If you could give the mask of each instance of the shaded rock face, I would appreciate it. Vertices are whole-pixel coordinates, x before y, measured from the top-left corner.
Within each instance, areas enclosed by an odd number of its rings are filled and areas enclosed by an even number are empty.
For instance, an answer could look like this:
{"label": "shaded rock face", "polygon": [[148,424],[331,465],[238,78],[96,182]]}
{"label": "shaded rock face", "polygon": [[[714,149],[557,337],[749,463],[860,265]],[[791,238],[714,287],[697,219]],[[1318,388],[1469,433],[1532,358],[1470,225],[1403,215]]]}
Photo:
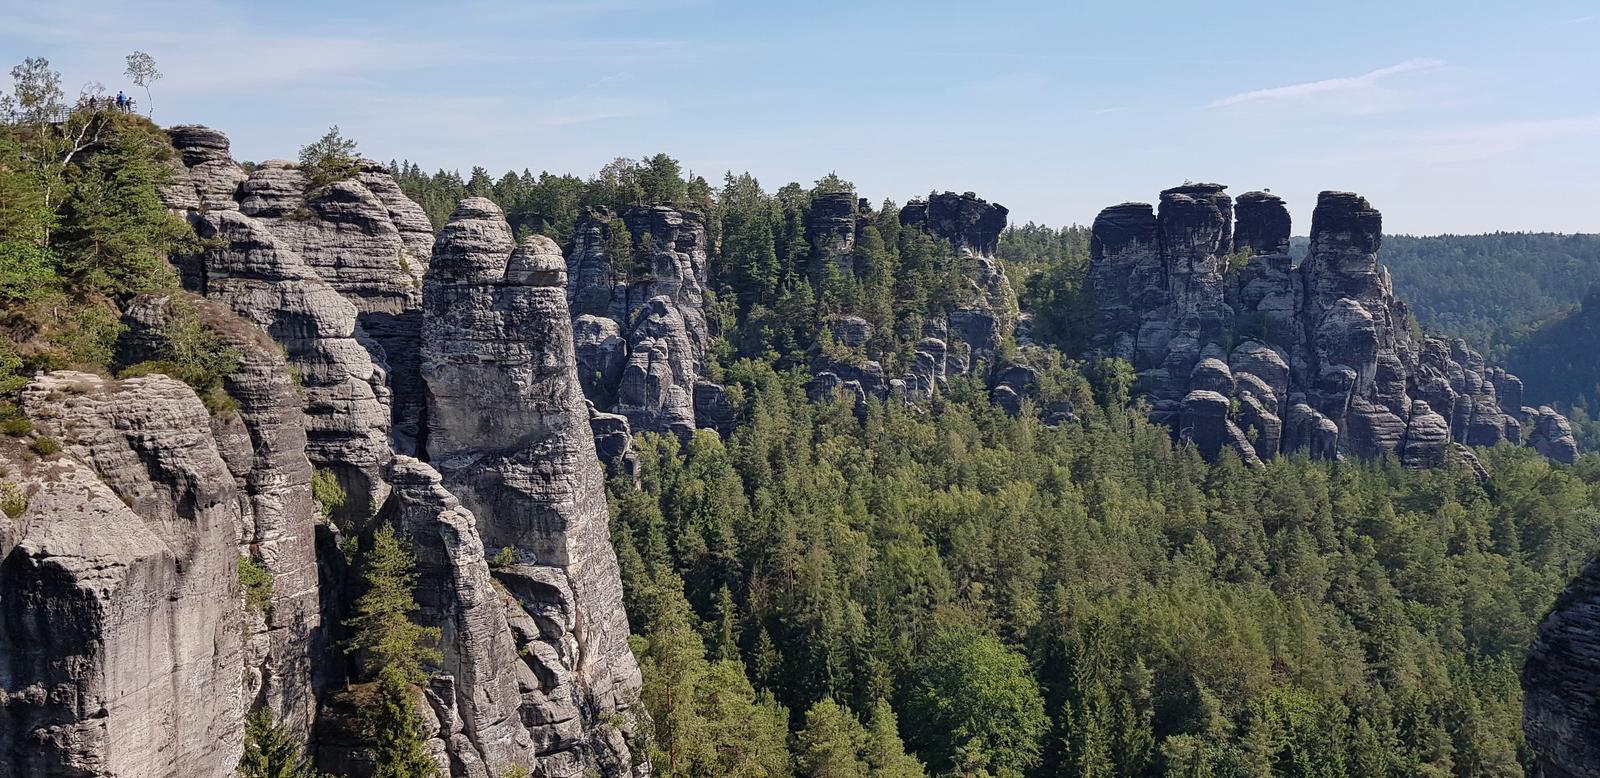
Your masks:
{"label": "shaded rock face", "polygon": [[1561,595],[1541,623],[1522,670],[1521,683],[1524,694],[1524,731],[1539,775],[1548,778],[1576,778],[1600,774],[1600,742],[1594,734],[1600,730],[1600,560],[1591,560]]}
{"label": "shaded rock face", "polygon": [[629,355],[617,387],[614,411],[626,417],[634,430],[641,432],[670,432],[686,440],[696,427],[694,389],[698,375],[691,338],[684,320],[667,297],[652,298],[640,314],[628,342]]}
{"label": "shaded rock face", "polygon": [[1548,406],[1541,406],[1537,409],[1523,409],[1523,413],[1532,427],[1528,440],[1528,444],[1544,455],[1554,460],[1570,464],[1576,461],[1578,453],[1578,447],[1568,420]]}
{"label": "shaded rock face", "polygon": [[211,417],[211,432],[236,486],[241,517],[237,554],[255,559],[271,576],[273,585],[268,605],[262,613],[246,612],[248,638],[245,643],[246,699],[266,708],[279,723],[302,735],[309,732],[316,709],[316,692],[326,681],[314,680],[313,666],[328,647],[323,630],[314,532],[321,515],[310,493],[311,466],[306,457],[305,420],[283,354],[268,336],[218,304],[201,299],[141,297],[128,304],[122,321],[128,328],[119,342],[119,361],[130,364],[162,357],[166,327],[188,314],[240,355],[236,369],[224,378],[224,389],[237,405],[237,412]]}
{"label": "shaded rock face", "polygon": [[425,463],[400,455],[392,465],[394,520],[399,535],[411,541],[419,584],[416,594],[423,623],[440,629],[439,648],[444,659],[429,692],[440,700],[436,717],[460,725],[442,728],[438,737],[452,775],[492,775],[510,766],[534,764],[533,742],[520,711],[524,692],[539,689],[535,655],[522,656],[507,620],[508,598],[495,588],[474,516],[443,486],[441,476]]}
{"label": "shaded rock face", "polygon": [[1172,424],[1209,454],[1239,439],[1215,417],[1218,404],[1198,403],[1194,392],[1211,392],[1229,400],[1226,421],[1244,433],[1256,458],[1303,450],[1318,458],[1395,456],[1417,466],[1442,461],[1448,444],[1484,445],[1538,440],[1551,458],[1569,460],[1577,454],[1558,414],[1520,409],[1521,381],[1492,366],[1462,342],[1412,335],[1405,305],[1395,296],[1388,272],[1376,261],[1381,241],[1381,214],[1358,194],[1323,191],[1314,212],[1309,256],[1297,268],[1288,254],[1289,216],[1281,198],[1257,191],[1240,196],[1236,209],[1220,184],[1189,184],[1162,192],[1159,210],[1137,202],[1105,208],[1093,224],[1088,282],[1097,304],[1094,349],[1130,361],[1139,375],[1138,388],[1150,398],[1153,418]]}
{"label": "shaded rock face", "polygon": [[805,225],[806,235],[819,270],[835,270],[845,276],[854,275],[852,253],[855,245],[857,226],[857,199],[852,191],[840,191],[820,194],[812,198]]}
{"label": "shaded rock face", "polygon": [[27,509],[9,523],[0,571],[0,686],[0,762],[8,776],[231,776],[242,749],[244,699],[241,686],[243,597],[238,581],[238,545],[244,525],[236,482],[212,435],[209,415],[189,387],[162,376],[115,381],[64,371],[39,376],[23,390],[22,405],[40,433],[64,443],[63,454],[42,461],[5,463],[29,497]]}
{"label": "shaded rock face", "polygon": [[[698,426],[717,426],[718,419],[697,420],[695,409],[695,387],[705,373],[710,336],[705,315],[708,240],[702,215],[666,206],[632,207],[619,216],[605,209],[587,209],[576,224],[573,250],[565,262],[568,280],[566,292],[576,334],[580,375],[586,395],[602,403],[606,410],[626,417],[634,431],[671,432],[685,438]],[[612,257],[625,246],[631,257]]]}
{"label": "shaded rock face", "polygon": [[[949,244],[961,258],[969,284],[966,294],[947,315],[929,319],[924,326],[925,341],[917,346],[917,361],[911,372],[900,379],[907,385],[911,399],[925,399],[951,374],[967,374],[982,370],[986,381],[999,367],[1000,345],[1015,332],[1020,318],[1016,297],[1002,264],[995,256],[1000,233],[1005,229],[1008,210],[1002,205],[989,203],[973,194],[931,193],[927,199],[912,199],[900,212],[901,225],[925,231],[929,236]],[[934,357],[944,363],[935,367],[924,363]],[[942,345],[933,348],[926,340],[938,340]]]}
{"label": "shaded rock face", "polygon": [[992,257],[997,249],[1000,234],[1005,228],[1008,209],[998,204],[991,204],[971,192],[960,194],[943,192],[930,194],[926,200],[913,199],[900,211],[900,221],[904,224],[922,228],[934,237],[948,241],[958,249],[965,249],[976,255]]}
{"label": "shaded rock face", "polygon": [[517,246],[501,211],[486,199],[464,199],[438,237],[423,291],[422,369],[429,399],[428,455],[446,487],[474,517],[484,546],[509,549],[514,563],[493,572],[509,594],[505,617],[519,646],[536,658],[535,683],[522,689],[520,711],[545,775],[576,776],[592,766],[611,776],[632,770],[624,731],[600,723],[601,713],[619,712],[626,721],[641,680],[626,641],[628,630],[616,560],[609,543],[608,512],[591,423],[578,380],[566,290],[568,264],[550,239],[535,235]]}

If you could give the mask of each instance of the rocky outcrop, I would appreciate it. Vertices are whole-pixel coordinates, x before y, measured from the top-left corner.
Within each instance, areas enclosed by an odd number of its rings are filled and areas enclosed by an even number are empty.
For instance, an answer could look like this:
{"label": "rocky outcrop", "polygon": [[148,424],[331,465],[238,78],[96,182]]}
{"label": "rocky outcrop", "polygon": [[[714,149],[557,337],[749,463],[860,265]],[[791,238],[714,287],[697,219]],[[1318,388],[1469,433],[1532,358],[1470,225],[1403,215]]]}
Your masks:
{"label": "rocky outcrop", "polygon": [[1289,216],[1281,198],[1258,191],[1240,196],[1236,209],[1220,184],[1187,184],[1161,192],[1159,211],[1139,202],[1105,208],[1093,224],[1088,282],[1097,307],[1092,347],[1131,362],[1138,374],[1138,389],[1150,399],[1153,418],[1185,431],[1192,421],[1203,422],[1195,441],[1207,452],[1237,438],[1213,418],[1218,405],[1192,403],[1193,392],[1211,392],[1229,400],[1228,421],[1247,434],[1258,457],[1303,450],[1318,458],[1395,456],[1414,465],[1441,462],[1449,442],[1478,446],[1537,438],[1555,459],[1575,457],[1558,415],[1524,414],[1544,432],[1523,432],[1520,380],[1490,365],[1462,342],[1416,335],[1377,253],[1381,244],[1381,216],[1363,197],[1347,192],[1323,192],[1314,211],[1309,255],[1297,268],[1288,254]]}
{"label": "rocky outcrop", "polygon": [[306,178],[293,163],[277,160],[262,163],[239,187],[239,211],[260,221],[294,253],[357,308],[360,327],[379,347],[372,356],[387,368],[394,398],[393,419],[396,447],[403,451],[414,451],[423,409],[417,366],[421,276],[430,258],[432,236],[425,214],[400,189],[379,164],[367,160],[356,177],[310,189]]}
{"label": "rocky outcrop", "polygon": [[1541,406],[1536,409],[1522,408],[1523,416],[1528,419],[1531,427],[1528,437],[1528,445],[1551,459],[1570,464],[1576,461],[1578,454],[1578,446],[1569,422],[1566,418],[1548,406]]}
{"label": "rocky outcrop", "polygon": [[245,700],[267,709],[277,722],[304,736],[316,711],[316,689],[327,682],[314,679],[313,665],[328,647],[322,626],[315,534],[320,515],[311,493],[311,466],[306,457],[305,421],[284,355],[267,335],[212,301],[177,295],[137,298],[129,304],[122,319],[127,328],[118,345],[118,360],[126,365],[167,358],[172,328],[198,325],[239,356],[234,369],[224,377],[223,388],[234,411],[211,415],[211,432],[236,486],[241,518],[237,552],[263,566],[273,583],[264,608],[246,609]]}
{"label": "rocky outcrop", "polygon": [[631,761],[623,730],[640,685],[638,669],[626,643],[628,631],[616,560],[610,545],[603,476],[577,374],[566,287],[568,264],[550,239],[535,235],[517,246],[501,211],[486,199],[464,199],[438,237],[424,287],[422,366],[429,402],[428,454],[444,485],[475,518],[484,546],[508,549],[512,563],[493,572],[512,597],[506,618],[523,655],[530,657],[538,684],[523,691],[520,709],[545,775],[574,777],[595,766],[610,776],[629,772]]}
{"label": "rocky outcrop", "polygon": [[[249,175],[228,157],[226,137],[205,127],[174,127],[169,133],[186,167],[185,176],[167,192],[167,206],[178,210],[197,198],[204,207],[185,211],[198,234],[212,244],[200,254],[173,258],[187,288],[219,302],[263,329],[283,346],[304,391],[309,456],[315,465],[332,470],[352,497],[342,512],[362,519],[382,503],[388,489],[382,478],[396,443],[403,450],[413,450],[422,411],[416,356],[419,296],[415,280],[428,261],[416,254],[426,217],[374,163],[365,163],[357,177],[306,193],[304,176],[288,162],[268,162]],[[174,195],[185,182],[199,194],[195,199]]]}
{"label": "rocky outcrop", "polygon": [[374,363],[358,332],[355,308],[307,266],[260,222],[235,211],[216,211],[195,216],[196,232],[219,246],[189,260],[199,277],[192,289],[263,329],[285,349],[290,369],[300,378],[305,413],[308,457],[318,466],[332,470],[351,497],[346,513],[364,518],[384,500],[388,488],[381,477],[392,455],[389,440],[389,392],[384,371]]}
{"label": "rocky outcrop", "polygon": [[443,723],[457,722],[458,726],[441,726],[439,741],[453,776],[498,776],[515,764],[526,768],[534,763],[533,742],[520,711],[524,695],[540,688],[531,658],[521,656],[507,620],[508,597],[495,587],[474,516],[443,486],[441,477],[432,467],[409,457],[399,456],[391,468],[395,507],[393,519],[400,536],[409,540],[416,559],[417,597],[423,624],[440,629],[439,647],[443,660],[430,689],[431,696],[441,699],[434,716]]}
{"label": "rocky outcrop", "polygon": [[[967,374],[982,369],[985,380],[999,365],[1000,344],[1012,336],[1020,319],[1016,298],[1001,262],[995,257],[1000,234],[1006,226],[1007,208],[998,204],[991,204],[972,193],[941,192],[908,202],[899,215],[902,226],[923,231],[933,238],[949,245],[959,255],[969,285],[965,295],[945,315],[929,319],[924,325],[924,341],[916,346],[917,360],[910,373],[902,377],[912,398],[925,398],[951,374]],[[933,367],[925,362],[936,354],[942,364]],[[941,344],[935,347],[928,341],[937,340]]]}
{"label": "rocky outcrop", "polygon": [[1005,229],[1008,209],[998,204],[991,204],[971,192],[956,194],[948,191],[931,193],[927,199],[911,199],[900,212],[900,220],[902,224],[921,228],[936,238],[947,241],[959,250],[965,250],[975,255],[992,257],[997,249],[1000,235]]}
{"label": "rocky outcrop", "polygon": [[1590,561],[1557,600],[1540,625],[1522,670],[1521,680],[1524,696],[1524,730],[1538,774],[1547,778],[1577,778],[1600,774],[1600,743],[1594,735],[1600,728],[1600,558]]}
{"label": "rocky outcrop", "polygon": [[238,545],[244,525],[236,482],[213,437],[209,413],[187,386],[162,376],[113,381],[84,373],[58,372],[39,376],[23,390],[22,405],[39,433],[63,444],[62,454],[31,462],[5,454],[8,477],[28,497],[25,510],[1,521],[9,524],[0,572],[0,711],[0,764],[7,775],[231,776],[242,749],[244,700],[241,679],[244,600],[238,578]]}
{"label": "rocky outcrop", "polygon": [[839,191],[819,194],[812,197],[805,224],[806,238],[811,247],[814,265],[819,272],[837,272],[845,277],[853,276],[855,272],[852,253],[855,245],[857,225],[857,198],[852,191]]}
{"label": "rocky outcrop", "polygon": [[609,411],[625,416],[636,432],[670,432],[686,438],[697,426],[717,426],[718,419],[698,420],[695,413],[696,386],[703,382],[710,339],[705,314],[708,240],[702,215],[694,212],[661,205],[630,208],[619,216],[606,209],[587,209],[577,222],[572,252],[566,260],[568,305],[574,317],[580,375],[586,394]]}
{"label": "rocky outcrop", "polygon": [[699,376],[692,341],[683,317],[667,297],[660,296],[650,300],[639,315],[628,342],[629,356],[616,389],[616,402],[613,410],[627,418],[633,429],[639,432],[670,432],[686,440],[696,427],[694,389]]}

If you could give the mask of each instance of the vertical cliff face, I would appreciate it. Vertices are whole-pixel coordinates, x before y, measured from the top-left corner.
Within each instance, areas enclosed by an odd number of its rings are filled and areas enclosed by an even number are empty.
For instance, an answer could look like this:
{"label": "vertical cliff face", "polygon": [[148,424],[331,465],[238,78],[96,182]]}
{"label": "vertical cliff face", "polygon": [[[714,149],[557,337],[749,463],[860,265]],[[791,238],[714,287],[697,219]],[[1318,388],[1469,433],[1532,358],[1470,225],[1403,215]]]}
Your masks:
{"label": "vertical cliff face", "polygon": [[317,681],[313,670],[330,646],[323,632],[315,538],[320,513],[311,495],[311,466],[306,457],[305,419],[283,353],[264,332],[214,302],[177,295],[139,298],[130,303],[122,319],[128,328],[119,342],[119,361],[129,364],[162,358],[168,345],[167,331],[187,320],[199,325],[238,355],[237,365],[224,379],[223,387],[237,408],[210,417],[210,429],[235,484],[241,516],[237,552],[256,561],[271,575],[272,587],[264,608],[245,610],[245,701],[266,707],[275,720],[301,735],[309,732],[316,709]]}
{"label": "vertical cliff face", "polygon": [[1570,462],[1577,452],[1558,415],[1520,407],[1521,385],[1516,377],[1490,366],[1462,342],[1413,335],[1406,309],[1379,260],[1382,215],[1359,195],[1323,191],[1314,212],[1309,257],[1297,268],[1287,253],[1290,220],[1281,198],[1260,191],[1240,196],[1237,212],[1219,184],[1188,184],[1162,192],[1159,212],[1133,202],[1105,209],[1094,222],[1088,282],[1098,309],[1094,347],[1132,362],[1156,420],[1168,423],[1210,455],[1230,447],[1248,462],[1302,449],[1318,457],[1395,455],[1412,465],[1441,462],[1450,446],[1524,442],[1523,424],[1537,425],[1540,450]]}
{"label": "vertical cliff face", "polygon": [[[290,194],[268,196],[268,192],[291,191],[292,172],[280,167],[263,167],[255,187],[246,191],[247,175],[221,176],[225,163],[226,138],[211,129],[190,126],[170,131],[186,163],[196,155],[189,149],[197,147],[205,151],[204,161],[186,172],[206,207],[187,214],[199,235],[216,245],[199,255],[175,258],[187,288],[222,304],[246,320],[261,327],[282,346],[303,387],[308,456],[315,465],[332,470],[352,497],[344,510],[351,517],[364,518],[381,504],[389,489],[382,476],[393,453],[390,443],[392,393],[380,346],[359,324],[359,310],[272,228],[277,215],[259,219],[242,212],[240,201],[221,199],[219,179],[237,180],[231,195],[249,202],[251,211],[262,215],[288,213]],[[262,180],[276,181],[270,189]]]}
{"label": "vertical cliff face", "polygon": [[513,767],[534,765],[533,742],[520,711],[524,692],[539,688],[531,661],[521,657],[507,618],[508,597],[495,587],[475,519],[443,485],[441,477],[431,466],[402,455],[392,465],[391,478],[394,488],[394,520],[399,536],[410,540],[417,561],[418,587],[417,598],[425,625],[440,628],[440,649],[444,660],[438,674],[449,682],[430,686],[429,701],[441,726],[436,735],[451,775],[501,775]]}
{"label": "vertical cliff face", "polygon": [[807,213],[805,229],[818,272],[837,272],[845,276],[854,275],[853,253],[857,230],[858,200],[852,191],[840,191],[820,194],[812,198],[810,209]]}
{"label": "vertical cliff face", "polygon": [[1575,778],[1600,774],[1600,697],[1600,560],[1591,560],[1562,594],[1540,626],[1521,673],[1524,696],[1524,730],[1540,776],[1544,778]]}
{"label": "vertical cliff face", "polygon": [[240,493],[212,434],[208,412],[187,386],[162,376],[114,381],[83,373],[61,372],[39,376],[23,391],[23,407],[39,433],[63,444],[62,453],[34,462],[6,453],[7,469],[27,500],[26,508],[10,519],[0,576],[0,662],[4,662],[0,748],[6,775],[51,776],[112,775],[167,776],[222,776],[231,774],[240,754],[243,732],[241,669],[242,599],[237,576],[237,546],[243,526]]}
{"label": "vertical cliff face", "polygon": [[393,437],[397,450],[415,452],[422,414],[422,387],[417,383],[418,329],[420,322],[420,282],[431,252],[432,234],[425,215],[375,162],[366,161],[357,177],[313,188],[293,163],[277,160],[264,163],[239,185],[239,211],[258,220],[325,281],[355,306],[362,331],[381,348],[372,356],[386,368],[393,397]]}
{"label": "vertical cliff face", "polygon": [[512,599],[506,618],[538,683],[523,690],[521,710],[545,772],[552,776],[578,776],[591,764],[612,775],[628,771],[631,760],[623,733],[598,718],[601,711],[627,712],[639,689],[638,668],[625,642],[628,632],[615,557],[610,546],[602,471],[596,458],[589,417],[577,377],[566,290],[567,263],[550,239],[535,235],[517,246],[501,211],[487,199],[465,199],[439,234],[424,285],[422,368],[430,403],[428,453],[444,484],[476,518],[478,531],[488,549],[509,549],[514,562],[494,572]]}

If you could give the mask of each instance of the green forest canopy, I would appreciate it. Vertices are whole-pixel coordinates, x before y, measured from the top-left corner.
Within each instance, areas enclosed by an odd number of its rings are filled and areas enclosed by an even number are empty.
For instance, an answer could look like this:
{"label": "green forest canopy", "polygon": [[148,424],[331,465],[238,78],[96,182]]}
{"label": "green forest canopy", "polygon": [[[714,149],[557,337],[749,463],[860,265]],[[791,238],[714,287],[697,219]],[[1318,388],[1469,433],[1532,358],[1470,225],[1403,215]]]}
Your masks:
{"label": "green forest canopy", "polygon": [[[822,324],[843,312],[869,317],[892,370],[928,315],[949,307],[965,279],[949,248],[900,227],[893,202],[875,210],[857,254],[858,278],[811,274],[802,224],[812,191],[793,183],[768,194],[753,177],[728,175],[717,190],[660,154],[639,163],[620,161],[597,176],[426,177],[407,164],[400,179],[437,221],[466,193],[496,196],[523,228],[568,238],[580,208],[669,201],[702,210],[715,237],[716,379],[727,382],[741,426],[725,441],[703,430],[689,440],[641,437],[641,483],[612,482],[613,527],[654,729],[641,749],[664,775],[1238,775],[1518,775],[1526,762],[1516,672],[1540,615],[1592,548],[1600,523],[1600,459],[1565,468],[1509,446],[1480,452],[1491,478],[1482,484],[1459,462],[1420,473],[1380,463],[1319,463],[1291,456],[1251,470],[1230,455],[1208,465],[1128,404],[1116,370],[1086,369],[1041,352],[1048,391],[1071,402],[1083,422],[1048,428],[1031,412],[1014,419],[989,404],[981,384],[958,377],[926,412],[891,404],[807,403],[801,386],[807,355],[828,345]],[[161,258],[192,245],[193,235],[158,204],[170,148],[157,128],[136,117],[83,115],[64,127],[31,120],[22,106],[0,134],[0,310],[8,331],[0,357],[10,391],[31,371],[68,365],[110,372],[120,306],[138,292],[171,290],[175,280]],[[1000,249],[1045,340],[1068,345],[1081,334],[1087,231],[1028,225],[1008,230]],[[44,111],[53,99],[46,64],[22,69]],[[96,144],[72,150],[76,132],[98,133]],[[846,185],[830,176],[815,191]]]}

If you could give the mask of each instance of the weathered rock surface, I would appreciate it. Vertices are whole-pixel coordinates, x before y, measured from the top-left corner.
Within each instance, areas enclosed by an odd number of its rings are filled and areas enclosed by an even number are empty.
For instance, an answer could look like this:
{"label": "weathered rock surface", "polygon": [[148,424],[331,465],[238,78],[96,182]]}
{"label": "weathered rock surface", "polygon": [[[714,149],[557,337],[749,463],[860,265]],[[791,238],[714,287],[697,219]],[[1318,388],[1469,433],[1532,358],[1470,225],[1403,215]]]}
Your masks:
{"label": "weathered rock surface", "polygon": [[641,679],[626,640],[628,632],[616,560],[610,545],[603,476],[577,374],[566,286],[568,264],[552,241],[536,235],[517,246],[501,211],[487,199],[464,199],[439,235],[424,286],[423,373],[429,396],[428,452],[445,485],[475,517],[484,546],[511,549],[515,563],[493,573],[515,599],[506,616],[522,654],[532,657],[538,683],[523,690],[520,709],[545,775],[575,776],[592,766],[611,776],[631,771],[625,733],[599,720],[602,713],[617,712],[626,722]]}
{"label": "weathered rock surface", "polygon": [[256,560],[271,575],[272,587],[267,607],[260,614],[247,609],[248,635],[244,648],[247,677],[246,700],[265,707],[279,723],[302,735],[309,733],[316,710],[317,683],[312,668],[327,646],[323,630],[314,532],[321,515],[312,498],[303,412],[282,351],[265,333],[214,302],[196,298],[146,296],[130,302],[122,319],[128,328],[119,342],[119,361],[129,364],[167,357],[167,328],[190,318],[240,355],[235,369],[224,378],[223,388],[236,407],[236,412],[211,416],[211,432],[236,484],[242,520],[239,530],[238,553]]}
{"label": "weathered rock surface", "polygon": [[814,196],[806,216],[806,235],[819,271],[837,271],[846,277],[855,273],[852,254],[856,241],[857,199],[854,193],[849,191],[836,191]]}
{"label": "weathered rock surface", "polygon": [[404,451],[414,451],[423,409],[417,366],[421,276],[430,258],[432,237],[424,212],[401,193],[398,186],[379,164],[365,160],[358,176],[309,190],[306,178],[293,163],[277,160],[263,163],[239,187],[239,211],[258,220],[357,309],[359,323],[368,336],[382,348],[372,355],[388,369],[394,401],[394,434],[397,447]]}
{"label": "weathered rock surface", "polygon": [[1558,599],[1541,623],[1522,670],[1521,681],[1524,694],[1524,731],[1539,775],[1548,778],[1578,778],[1600,774],[1600,742],[1594,734],[1600,731],[1600,558],[1589,561]]}
{"label": "weathered rock surface", "polygon": [[[185,211],[199,235],[220,244],[197,255],[174,258],[186,288],[220,302],[264,330],[283,346],[304,390],[309,457],[316,466],[331,469],[352,497],[343,512],[364,519],[388,493],[382,478],[392,453],[390,434],[403,450],[413,449],[423,411],[416,359],[419,298],[414,277],[426,267],[427,258],[415,254],[426,218],[373,163],[366,163],[358,177],[306,193],[304,176],[288,162],[268,162],[248,176],[228,155],[228,139],[210,128],[187,126],[168,131],[186,167],[185,178],[198,194],[196,198],[178,196],[183,179],[166,193],[168,207]],[[198,198],[203,209],[187,207]]]}
{"label": "weathered rock surface", "polygon": [[640,313],[629,339],[629,357],[617,386],[614,411],[626,417],[637,432],[670,432],[686,440],[696,427],[694,388],[699,376],[692,341],[683,318],[666,296],[651,299]]}
{"label": "weathered rock surface", "polygon": [[512,765],[529,766],[534,763],[533,742],[521,715],[522,687],[537,688],[539,681],[519,651],[507,620],[508,597],[495,588],[474,516],[443,486],[441,476],[425,463],[400,455],[391,466],[395,522],[400,536],[409,540],[416,558],[417,598],[423,624],[439,628],[442,662],[430,692],[441,700],[435,717],[458,726],[444,727],[440,740],[454,776],[497,775]]}
{"label": "weathered rock surface", "polygon": [[1281,198],[1257,191],[1240,196],[1236,209],[1220,184],[1189,184],[1162,192],[1159,211],[1138,202],[1105,208],[1093,224],[1088,282],[1097,304],[1094,349],[1132,362],[1156,420],[1176,424],[1203,423],[1193,439],[1209,452],[1235,436],[1214,418],[1217,405],[1190,403],[1193,391],[1213,392],[1231,401],[1226,421],[1247,432],[1257,456],[1305,450],[1318,458],[1395,456],[1415,466],[1442,461],[1448,442],[1479,446],[1536,439],[1551,458],[1570,460],[1577,454],[1558,414],[1527,413],[1528,432],[1520,415],[1521,381],[1490,365],[1462,342],[1413,335],[1404,303],[1395,296],[1389,275],[1376,258],[1381,242],[1381,216],[1363,197],[1347,192],[1322,192],[1314,212],[1309,255],[1297,268],[1288,254],[1289,216]]}
{"label": "weathered rock surface", "polygon": [[626,416],[636,432],[670,432],[686,437],[698,426],[718,426],[718,419],[696,420],[695,388],[705,373],[710,336],[705,316],[708,240],[703,217],[696,212],[658,205],[631,208],[618,215],[604,209],[588,209],[576,224],[573,250],[566,260],[568,301],[576,329],[580,374],[587,396],[603,403],[606,410]]}
{"label": "weathered rock surface", "polygon": [[922,228],[931,235],[949,242],[958,249],[965,249],[976,255],[993,256],[997,248],[1000,234],[1004,231],[1008,209],[998,204],[991,204],[971,192],[956,194],[948,191],[931,193],[927,199],[911,199],[900,212],[900,223]]}
{"label": "weathered rock surface", "polygon": [[129,775],[162,777],[231,776],[242,749],[244,701],[240,682],[243,598],[237,572],[242,503],[233,477],[212,436],[209,415],[189,387],[160,375],[115,382],[84,373],[58,372],[38,376],[23,392],[22,404],[39,432],[65,444],[63,454],[38,463],[9,462],[29,496],[27,509],[11,523],[0,571],[0,660],[0,751],[4,775],[33,776]]}
{"label": "weathered rock surface", "polygon": [[1544,455],[1554,460],[1570,464],[1576,461],[1578,453],[1578,446],[1569,422],[1566,418],[1548,406],[1540,406],[1538,409],[1524,412],[1533,428],[1529,434],[1528,444]]}

